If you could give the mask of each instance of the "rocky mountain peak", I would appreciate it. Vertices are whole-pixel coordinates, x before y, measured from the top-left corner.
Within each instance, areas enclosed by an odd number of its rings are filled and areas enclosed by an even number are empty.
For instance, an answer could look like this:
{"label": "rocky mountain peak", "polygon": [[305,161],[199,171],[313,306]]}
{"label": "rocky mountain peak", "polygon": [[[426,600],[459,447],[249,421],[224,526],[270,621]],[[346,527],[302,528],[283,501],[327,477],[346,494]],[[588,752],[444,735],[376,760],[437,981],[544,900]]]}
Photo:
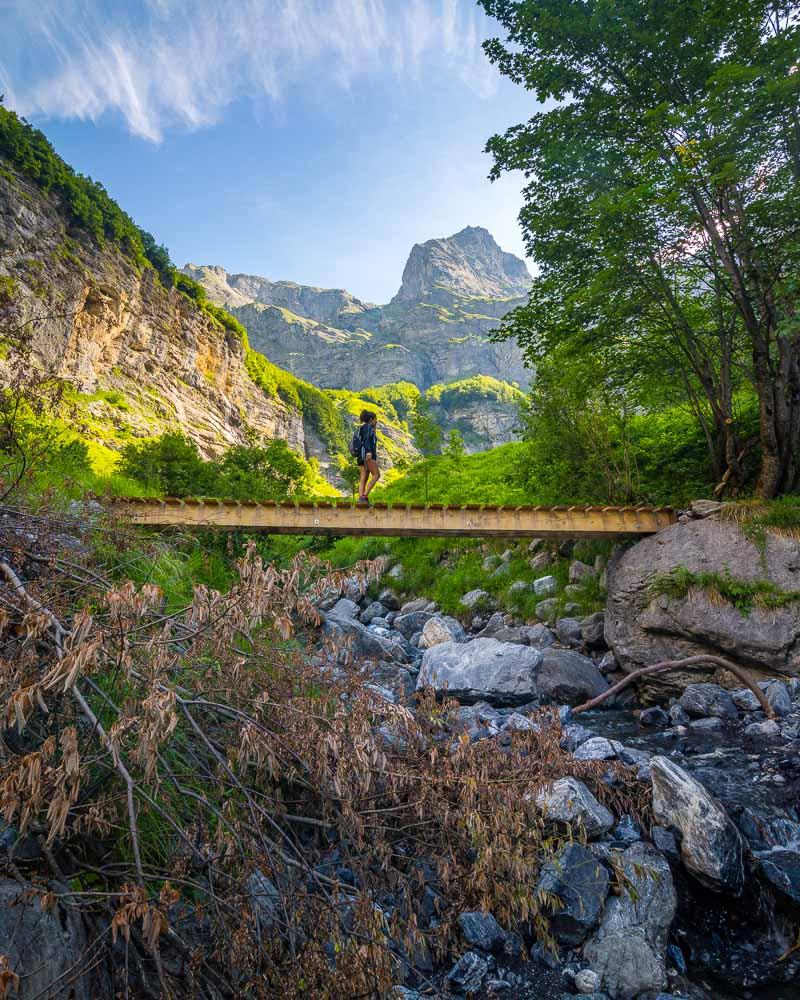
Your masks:
{"label": "rocky mountain peak", "polygon": [[413,246],[404,270],[401,287],[393,302],[420,301],[433,291],[444,290],[465,298],[475,297],[501,299],[525,296],[530,291],[531,277],[523,260],[502,250],[486,228],[469,226],[449,237],[433,239]]}

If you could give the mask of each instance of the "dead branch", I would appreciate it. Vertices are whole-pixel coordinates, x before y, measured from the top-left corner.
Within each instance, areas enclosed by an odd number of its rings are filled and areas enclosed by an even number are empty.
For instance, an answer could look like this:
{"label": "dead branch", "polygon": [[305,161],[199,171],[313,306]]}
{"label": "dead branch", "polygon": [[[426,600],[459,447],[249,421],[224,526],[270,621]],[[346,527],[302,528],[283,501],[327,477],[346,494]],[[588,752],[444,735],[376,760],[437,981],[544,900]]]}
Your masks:
{"label": "dead branch", "polygon": [[699,654],[681,659],[664,661],[633,671],[620,681],[601,694],[572,709],[574,715],[593,709],[631,684],[643,677],[666,671],[699,666],[705,663],[711,663],[732,673],[748,688],[753,692],[768,719],[775,719],[775,713],[761,688],[751,679],[743,668],[720,656],[709,654]]}

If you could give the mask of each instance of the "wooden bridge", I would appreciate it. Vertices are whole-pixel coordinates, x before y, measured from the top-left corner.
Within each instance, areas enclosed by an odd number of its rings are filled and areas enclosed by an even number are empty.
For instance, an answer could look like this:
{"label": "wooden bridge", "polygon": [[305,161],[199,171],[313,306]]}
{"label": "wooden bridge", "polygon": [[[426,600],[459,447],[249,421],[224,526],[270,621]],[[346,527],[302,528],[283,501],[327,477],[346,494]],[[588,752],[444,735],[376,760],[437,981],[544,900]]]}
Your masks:
{"label": "wooden bridge", "polygon": [[571,506],[567,507],[416,504],[374,504],[369,507],[359,507],[349,501],[327,502],[263,502],[181,499],[118,498],[112,501],[112,510],[120,517],[135,524],[160,528],[174,527],[200,529],[239,529],[277,534],[320,535],[433,536],[596,538],[614,536],[642,536],[656,533],[676,522],[676,513],[667,507]]}

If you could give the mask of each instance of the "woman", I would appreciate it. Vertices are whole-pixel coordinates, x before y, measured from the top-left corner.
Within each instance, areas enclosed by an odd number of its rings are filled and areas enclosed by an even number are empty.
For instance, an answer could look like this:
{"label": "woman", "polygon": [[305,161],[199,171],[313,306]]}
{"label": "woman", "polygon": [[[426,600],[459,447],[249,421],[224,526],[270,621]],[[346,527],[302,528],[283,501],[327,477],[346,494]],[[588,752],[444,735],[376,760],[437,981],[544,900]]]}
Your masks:
{"label": "woman", "polygon": [[380,471],[377,461],[377,416],[373,411],[363,410],[360,416],[360,425],[358,433],[361,441],[361,446],[358,461],[360,476],[358,505],[369,505],[369,494],[375,486],[380,478]]}

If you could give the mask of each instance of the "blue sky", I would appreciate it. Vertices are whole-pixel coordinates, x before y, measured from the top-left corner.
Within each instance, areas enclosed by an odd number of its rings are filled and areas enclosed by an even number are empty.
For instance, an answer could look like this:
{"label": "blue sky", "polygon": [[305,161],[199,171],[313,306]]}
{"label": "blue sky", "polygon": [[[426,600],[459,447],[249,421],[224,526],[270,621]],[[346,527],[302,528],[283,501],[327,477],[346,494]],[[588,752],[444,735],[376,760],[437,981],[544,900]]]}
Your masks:
{"label": "blue sky", "polygon": [[137,222],[168,246],[175,262],[218,263],[231,270],[348,289],[362,298],[384,303],[396,292],[410,245],[472,225],[486,225],[505,249],[523,255],[517,217],[522,176],[505,177],[492,185],[486,178],[492,161],[482,150],[488,136],[529,117],[536,111],[535,97],[501,78],[482,53],[479,42],[497,29],[471,0],[0,0],[0,85],[6,104],[42,128],[69,164],[101,181]]}

